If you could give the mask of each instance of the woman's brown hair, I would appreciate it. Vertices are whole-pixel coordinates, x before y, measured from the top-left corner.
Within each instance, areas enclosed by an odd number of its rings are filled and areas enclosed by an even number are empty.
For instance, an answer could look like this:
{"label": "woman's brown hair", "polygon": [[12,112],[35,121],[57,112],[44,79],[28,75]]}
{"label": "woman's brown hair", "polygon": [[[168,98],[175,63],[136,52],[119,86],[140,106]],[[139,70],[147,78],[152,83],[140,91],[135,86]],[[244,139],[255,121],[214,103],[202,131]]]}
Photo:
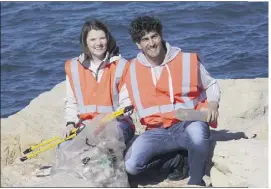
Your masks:
{"label": "woman's brown hair", "polygon": [[95,30],[101,30],[105,32],[108,42],[107,52],[109,52],[109,58],[113,57],[111,56],[115,56],[119,55],[119,47],[118,47],[114,38],[109,31],[106,25],[100,21],[95,19],[91,20],[89,20],[85,22],[82,28],[80,38],[80,42],[83,48],[83,50],[85,54],[85,58],[87,59],[91,58],[91,54],[87,45],[87,43],[86,39],[89,31],[94,29]]}

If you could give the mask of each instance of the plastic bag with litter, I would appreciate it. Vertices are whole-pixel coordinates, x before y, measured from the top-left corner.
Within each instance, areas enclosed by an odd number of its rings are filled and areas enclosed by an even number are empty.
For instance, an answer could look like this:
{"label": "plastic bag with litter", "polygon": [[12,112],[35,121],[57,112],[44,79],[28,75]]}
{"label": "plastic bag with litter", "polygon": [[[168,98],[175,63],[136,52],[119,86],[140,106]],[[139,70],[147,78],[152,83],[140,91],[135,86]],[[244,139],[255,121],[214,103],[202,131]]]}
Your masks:
{"label": "plastic bag with litter", "polygon": [[[80,187],[84,186],[89,187],[129,187],[128,178],[125,169],[123,153],[126,147],[123,134],[122,133],[118,126],[118,122],[115,120],[108,123],[105,126],[98,134],[95,134],[95,130],[99,124],[100,121],[105,115],[99,115],[93,120],[84,122],[85,128],[73,139],[61,144],[58,149],[55,163],[52,167],[51,174],[52,179],[56,178],[58,184],[54,185],[65,187],[67,182],[66,179],[70,178],[74,178]],[[63,178],[63,182],[59,180]],[[73,186],[77,186],[75,183]]]}

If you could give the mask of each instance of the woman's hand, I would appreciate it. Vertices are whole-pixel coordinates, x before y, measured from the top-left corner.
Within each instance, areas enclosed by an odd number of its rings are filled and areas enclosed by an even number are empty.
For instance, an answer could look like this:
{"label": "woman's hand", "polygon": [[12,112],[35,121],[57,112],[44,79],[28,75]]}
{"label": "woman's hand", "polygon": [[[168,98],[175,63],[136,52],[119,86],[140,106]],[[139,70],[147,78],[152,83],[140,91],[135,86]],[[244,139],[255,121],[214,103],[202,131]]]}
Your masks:
{"label": "woman's hand", "polygon": [[71,135],[71,131],[75,128],[74,125],[75,124],[68,124],[64,130],[63,134],[63,138],[69,137]]}

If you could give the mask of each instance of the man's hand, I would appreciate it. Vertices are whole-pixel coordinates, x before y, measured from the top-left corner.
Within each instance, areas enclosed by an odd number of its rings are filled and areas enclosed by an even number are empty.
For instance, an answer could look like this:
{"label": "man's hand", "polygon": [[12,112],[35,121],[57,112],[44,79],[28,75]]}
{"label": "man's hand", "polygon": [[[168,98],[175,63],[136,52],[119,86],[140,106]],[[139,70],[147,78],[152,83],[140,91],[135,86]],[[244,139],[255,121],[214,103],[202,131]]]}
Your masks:
{"label": "man's hand", "polygon": [[217,122],[217,119],[219,115],[218,109],[219,105],[218,103],[214,101],[210,101],[209,103],[208,101],[208,114],[207,121],[209,124],[215,122]]}
{"label": "man's hand", "polygon": [[69,137],[71,133],[72,129],[76,128],[74,126],[74,124],[68,124],[64,130],[63,137],[64,138]]}

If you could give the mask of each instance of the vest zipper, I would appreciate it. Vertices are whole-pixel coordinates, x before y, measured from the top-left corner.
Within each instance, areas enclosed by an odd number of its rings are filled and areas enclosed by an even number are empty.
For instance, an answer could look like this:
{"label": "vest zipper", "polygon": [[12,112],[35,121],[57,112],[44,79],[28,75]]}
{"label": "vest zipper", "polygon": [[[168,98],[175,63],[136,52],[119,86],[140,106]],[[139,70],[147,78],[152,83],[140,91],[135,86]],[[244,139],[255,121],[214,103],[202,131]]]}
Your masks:
{"label": "vest zipper", "polygon": [[100,69],[100,68],[104,62],[102,62],[97,69],[97,74],[96,72],[95,76],[96,82],[98,79],[98,73]]}

